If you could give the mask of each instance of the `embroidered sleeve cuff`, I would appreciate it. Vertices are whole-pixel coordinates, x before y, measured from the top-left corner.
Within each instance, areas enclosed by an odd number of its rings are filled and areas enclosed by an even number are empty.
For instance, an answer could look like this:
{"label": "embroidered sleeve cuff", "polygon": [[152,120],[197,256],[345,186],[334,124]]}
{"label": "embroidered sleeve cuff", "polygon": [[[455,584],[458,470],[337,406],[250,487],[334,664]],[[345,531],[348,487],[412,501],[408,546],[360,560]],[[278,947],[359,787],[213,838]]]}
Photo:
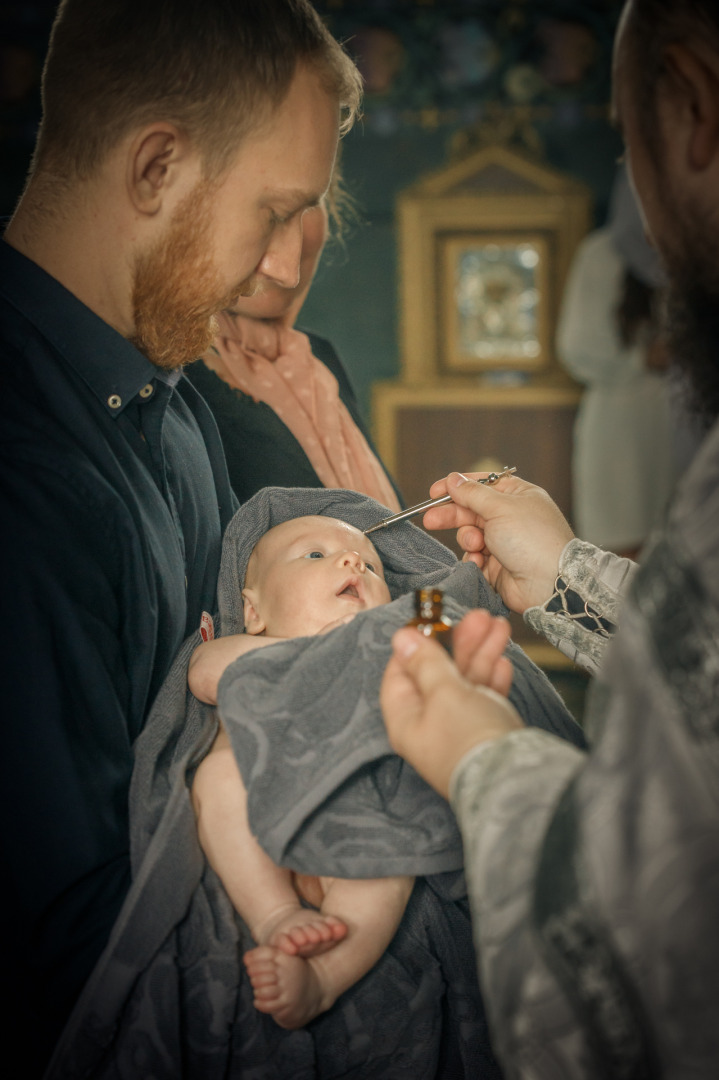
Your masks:
{"label": "embroidered sleeve cuff", "polygon": [[567,544],[560,557],[559,572],[552,596],[540,607],[529,608],[524,615],[525,621],[577,664],[594,673],[601,664],[606,644],[617,628],[620,607],[627,588],[636,568],[635,564],[580,540],[574,539]]}

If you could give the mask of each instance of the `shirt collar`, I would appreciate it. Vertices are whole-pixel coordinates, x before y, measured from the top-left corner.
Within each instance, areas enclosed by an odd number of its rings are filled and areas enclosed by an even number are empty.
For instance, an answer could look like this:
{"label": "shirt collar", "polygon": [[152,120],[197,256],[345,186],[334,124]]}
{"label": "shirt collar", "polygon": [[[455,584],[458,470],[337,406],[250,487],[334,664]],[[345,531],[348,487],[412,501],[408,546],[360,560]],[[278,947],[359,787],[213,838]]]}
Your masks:
{"label": "shirt collar", "polygon": [[0,293],[19,311],[24,315],[76,371],[110,415],[118,416],[135,396],[145,390],[144,397],[151,396],[152,391],[146,392],[156,379],[173,387],[181,376],[181,369],[167,372],[155,366],[128,341],[43,269],[4,241],[0,239]]}

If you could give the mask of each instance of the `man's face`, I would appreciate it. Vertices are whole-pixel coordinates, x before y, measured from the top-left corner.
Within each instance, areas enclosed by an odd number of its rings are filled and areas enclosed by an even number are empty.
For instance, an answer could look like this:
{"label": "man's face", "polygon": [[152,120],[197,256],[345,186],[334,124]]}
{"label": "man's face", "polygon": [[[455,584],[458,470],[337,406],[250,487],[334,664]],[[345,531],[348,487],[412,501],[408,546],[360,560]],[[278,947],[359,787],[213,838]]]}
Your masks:
{"label": "man's face", "polygon": [[315,273],[327,238],[328,230],[328,214],[324,204],[306,212],[303,219],[303,240],[298,284],[294,287],[281,286],[266,278],[258,282],[258,290],[251,296],[243,296],[231,306],[232,313],[248,318],[261,319],[279,319],[296,317],[303,302]]}
{"label": "man's face", "polygon": [[225,308],[232,308],[241,295],[249,295],[264,283],[292,290],[299,282],[304,213],[319,202],[329,186],[337,146],[339,114],[338,101],[326,92],[314,70],[301,65],[296,73],[287,96],[255,133],[246,136],[233,163],[215,183],[202,182],[178,205],[162,239],[137,259],[134,272],[133,305],[135,327],[134,344],[158,366],[172,368],[196,358],[209,346],[216,331],[213,316]]}
{"label": "man's face", "polygon": [[371,541],[356,528],[337,519],[320,516],[306,516],[285,522],[268,531],[255,547],[249,563],[245,590],[245,619],[248,632],[286,638],[316,634],[338,620],[389,602],[391,598],[380,559]]}

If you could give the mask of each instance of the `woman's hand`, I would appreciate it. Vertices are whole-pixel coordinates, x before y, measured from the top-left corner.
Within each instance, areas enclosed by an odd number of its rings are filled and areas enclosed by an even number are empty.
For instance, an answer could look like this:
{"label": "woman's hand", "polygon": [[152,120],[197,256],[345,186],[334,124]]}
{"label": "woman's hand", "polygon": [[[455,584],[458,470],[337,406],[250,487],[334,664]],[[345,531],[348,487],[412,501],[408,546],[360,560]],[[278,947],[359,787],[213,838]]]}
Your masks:
{"label": "woman's hand", "polygon": [[434,498],[449,492],[453,502],[427,510],[423,519],[425,527],[432,530],[457,528],[457,542],[465,552],[464,561],[474,561],[510,610],[521,614],[530,606],[543,604],[552,594],[562,550],[574,534],[560,510],[544,490],[514,476],[505,476],[492,485],[477,484],[475,479],[488,474],[473,473],[469,478],[458,472],[432,484],[429,495]]}
{"label": "woman's hand", "polygon": [[399,630],[393,638],[393,655],[386,669],[381,689],[381,703],[390,742],[394,750],[408,761],[441,794],[447,799],[452,772],[461,758],[478,743],[496,739],[523,726],[519,715],[502,694],[508,692],[511,679],[511,664],[501,653],[509,636],[506,620],[494,619],[482,610],[467,615],[452,633],[456,664],[441,646],[410,628]]}

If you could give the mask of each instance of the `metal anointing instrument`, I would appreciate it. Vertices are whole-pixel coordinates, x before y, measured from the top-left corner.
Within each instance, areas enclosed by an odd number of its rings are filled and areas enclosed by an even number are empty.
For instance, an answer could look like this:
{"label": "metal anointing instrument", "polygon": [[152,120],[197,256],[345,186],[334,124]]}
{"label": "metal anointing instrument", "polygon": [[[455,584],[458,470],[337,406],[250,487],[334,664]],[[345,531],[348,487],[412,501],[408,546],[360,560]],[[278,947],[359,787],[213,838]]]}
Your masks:
{"label": "metal anointing instrument", "polygon": [[[452,501],[452,496],[448,494],[437,498],[428,500],[386,518],[364,530],[364,535],[368,535],[378,530],[383,529],[393,524],[416,516],[435,506],[442,505]],[[492,472],[485,478],[479,479],[476,483],[485,484],[493,484],[503,477],[517,472],[516,467],[505,466],[500,473]]]}

